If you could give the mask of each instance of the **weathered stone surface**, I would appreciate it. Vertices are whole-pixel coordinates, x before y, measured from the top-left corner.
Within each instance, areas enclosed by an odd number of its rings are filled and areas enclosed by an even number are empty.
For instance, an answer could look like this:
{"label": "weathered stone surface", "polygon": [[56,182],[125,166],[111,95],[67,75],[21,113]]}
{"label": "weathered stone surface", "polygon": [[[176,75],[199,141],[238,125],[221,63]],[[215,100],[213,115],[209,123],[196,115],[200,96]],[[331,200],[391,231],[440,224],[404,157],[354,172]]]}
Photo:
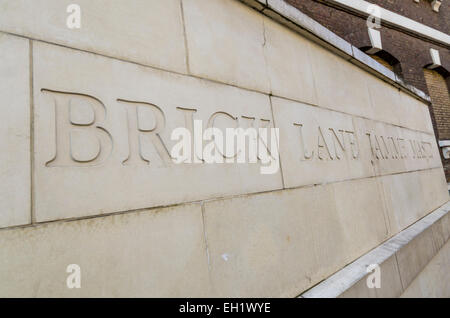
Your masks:
{"label": "weathered stone surface", "polygon": [[386,260],[381,264],[379,264],[380,274],[380,288],[368,288],[367,283],[368,275],[359,281],[339,296],[342,298],[390,298],[399,297],[403,293],[403,289],[395,255],[393,255]]}
{"label": "weathered stone surface", "polygon": [[[210,296],[208,272],[208,265],[203,234],[201,208],[198,204],[151,210],[77,221],[51,223],[34,227],[0,230],[0,297],[202,297]],[[65,270],[70,263],[80,265],[81,281],[81,288],[68,289],[66,282],[69,275]]]}
{"label": "weathered stone surface", "polygon": [[271,97],[272,105],[276,126],[280,128],[280,150],[285,186],[290,187],[339,181],[357,178],[376,176],[441,167],[441,163],[436,143],[432,135],[371,120],[279,98]]}
{"label": "weathered stone surface", "polygon": [[438,252],[433,243],[432,231],[428,230],[419,235],[403,248],[396,253],[398,265],[402,283],[405,287],[409,286],[411,283],[422,270]]}
{"label": "weathered stone surface", "polygon": [[388,207],[389,222],[392,233],[395,233],[405,228],[435,209],[447,202],[449,199],[448,191],[445,191],[444,186],[446,183],[442,168],[385,176],[381,179]]}
{"label": "weathered stone surface", "polygon": [[367,73],[349,62],[315,44],[311,43],[312,61],[313,72],[316,82],[316,86],[319,106],[343,112],[368,118],[374,118],[367,87]]}
{"label": "weathered stone surface", "polygon": [[[383,241],[387,234],[384,216],[383,200],[378,191],[376,179],[365,179],[323,186],[309,187],[205,203],[205,224],[211,268],[212,285],[219,296],[293,297],[321,280]],[[352,193],[352,204],[347,199],[348,193]]]}
{"label": "weathered stone surface", "polygon": [[263,48],[265,41],[264,37],[263,16],[240,2],[233,0],[199,0],[195,1],[183,1],[186,27],[187,43],[189,55],[189,64],[191,73],[203,77],[220,81],[226,83],[263,92],[269,92],[270,87],[266,69]]}
{"label": "weathered stone surface", "polygon": [[[81,1],[82,29],[68,29],[65,23],[67,1],[50,0],[33,2],[0,0],[0,30],[22,36],[0,36],[0,94],[6,96],[0,110],[6,124],[1,126],[0,155],[0,296],[289,296],[297,296],[403,230],[407,232],[432,211],[447,202],[449,197],[427,105],[366,72],[372,61],[352,49],[350,45],[282,1],[253,1],[253,9],[236,0],[206,0],[134,1],[129,6],[114,0],[105,15],[106,1]],[[450,237],[448,218],[435,224],[417,241],[409,234],[381,250],[383,290],[365,291],[360,272],[353,279],[354,288],[346,295],[398,296]],[[208,142],[195,140],[209,128],[280,128],[281,169],[272,174],[263,174],[261,157],[254,163],[235,163],[208,164],[202,154]],[[178,141],[170,137],[177,127],[193,132],[193,163],[174,164],[171,152]],[[66,266],[80,264],[83,288],[73,290],[66,288]],[[299,26],[293,27],[299,34],[282,26],[293,24],[278,15],[283,11],[288,18],[303,19],[301,26],[330,42],[321,47]],[[352,55],[367,67],[349,62]],[[33,222],[32,227],[4,228]],[[35,16],[36,8],[46,7],[45,12]],[[357,264],[358,271],[368,264]]]}
{"label": "weathered stone surface", "polygon": [[31,222],[31,191],[30,182],[31,174],[30,169],[31,165],[30,156],[30,101],[29,44],[28,40],[0,33],[0,95],[2,99],[0,106],[0,115],[1,119],[0,132],[0,227],[4,227],[23,224]]}
{"label": "weathered stone surface", "polygon": [[[176,141],[171,140],[171,132],[178,127],[193,127],[193,120],[203,120],[203,129],[210,125],[219,128],[226,128],[273,125],[269,99],[264,95],[183,76],[175,75],[82,52],[36,42],[34,53],[36,182],[36,217],[38,221],[44,221],[171,204],[236,194],[273,190],[282,187],[280,171],[274,174],[260,174],[260,163],[188,164],[173,164],[169,153]],[[69,107],[78,109],[77,120],[83,121],[82,125],[66,120]],[[92,123],[92,114],[87,109],[96,114]]]}
{"label": "weathered stone surface", "polygon": [[448,241],[419,274],[411,283],[402,295],[403,298],[416,298],[420,297],[433,298],[439,297],[444,298],[450,298],[450,241]]}
{"label": "weathered stone surface", "polygon": [[119,1],[101,0],[97,1],[83,0],[76,1],[81,10],[81,27],[77,29],[70,29],[66,23],[69,15],[67,8],[74,1],[64,0],[36,0],[31,3],[25,0],[0,0],[0,30],[22,35],[33,38],[136,62],[183,73],[187,72],[186,63],[186,55],[183,32],[181,9],[179,0],[149,0]]}
{"label": "weathered stone surface", "polygon": [[[372,76],[367,76],[367,85],[372,106],[374,111],[373,113],[374,117],[373,118],[381,121],[395,125],[400,125],[401,123],[400,116],[405,116],[400,111],[401,95],[400,91],[389,84],[379,79]],[[416,114],[417,116],[421,114]]]}
{"label": "weathered stone surface", "polygon": [[[398,297],[409,284],[411,274],[416,275],[428,262],[431,258],[443,245],[436,244],[436,229],[441,229],[447,225],[450,218],[450,203],[446,203],[415,223],[346,266],[312,288],[300,295],[305,298],[330,297]],[[378,270],[374,269],[374,265],[379,265]],[[440,276],[445,279],[445,275]],[[367,284],[368,280],[371,284]]]}
{"label": "weathered stone surface", "polygon": [[317,99],[311,63],[311,50],[309,41],[268,18],[264,18],[265,40],[264,52],[266,57],[268,73],[270,81],[270,85],[272,94],[289,98],[311,104],[317,104]]}
{"label": "weathered stone surface", "polygon": [[[280,129],[280,151],[285,187],[292,187],[311,184],[318,184],[354,178],[360,178],[371,175],[369,163],[361,160],[359,147],[352,117],[348,115],[278,98],[272,98],[272,104],[275,122]],[[335,139],[334,132],[339,139],[341,143],[345,148],[344,152]],[[342,137],[340,130],[345,131]]]}

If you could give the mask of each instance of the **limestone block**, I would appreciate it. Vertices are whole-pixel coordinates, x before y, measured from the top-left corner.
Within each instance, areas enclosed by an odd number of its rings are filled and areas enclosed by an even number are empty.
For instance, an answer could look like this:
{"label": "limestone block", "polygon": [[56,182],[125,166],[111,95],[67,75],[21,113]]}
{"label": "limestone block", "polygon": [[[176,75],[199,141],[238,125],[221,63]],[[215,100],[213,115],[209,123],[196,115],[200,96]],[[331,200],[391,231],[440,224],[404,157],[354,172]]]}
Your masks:
{"label": "limestone block", "polygon": [[416,277],[429,262],[438,251],[434,245],[433,238],[433,234],[430,228],[416,237],[400,250],[396,253],[399,271],[403,286],[407,288]]}
{"label": "limestone block", "polygon": [[372,176],[377,176],[399,172],[407,171],[408,153],[409,155],[406,141],[401,143],[404,133],[403,129],[377,121],[360,118],[354,119],[355,127],[355,133],[358,138],[358,143],[360,154],[360,160],[370,165]]}
{"label": "limestone block", "polygon": [[[402,292],[409,282],[401,278],[405,276],[420,272],[427,263],[440,248],[436,243],[438,225],[445,225],[443,221],[448,220],[450,203],[447,203],[413,224],[355,260],[302,294],[300,296],[306,298],[329,297],[398,297]],[[377,286],[377,278],[380,279],[381,284]],[[373,267],[374,264],[379,265],[378,269]],[[368,281],[375,284],[365,284]],[[408,266],[409,261],[414,264]],[[404,276],[401,271],[405,271]]]}
{"label": "limestone block", "polygon": [[66,22],[70,15],[67,11],[68,5],[75,3],[70,0],[37,0],[33,1],[21,0],[0,0],[0,31],[5,31],[33,38],[106,55],[139,63],[179,72],[186,73],[186,54],[181,11],[180,0],[136,0],[132,1],[108,0],[101,0],[97,1],[83,0],[76,1],[81,10],[81,27],[72,29],[68,27]]}
{"label": "limestone block", "polygon": [[419,274],[410,284],[402,295],[403,298],[411,297],[415,298],[420,297],[434,298],[439,297],[446,298],[450,298],[450,242],[448,241]]}
{"label": "limestone block", "polygon": [[373,109],[374,119],[395,125],[399,125],[403,127],[424,132],[430,134],[434,134],[428,107],[426,104],[373,76],[367,76],[367,82]]}
{"label": "limestone block", "polygon": [[[330,185],[309,187],[209,202],[205,203],[205,224],[211,270],[212,284],[218,296],[242,297],[293,297],[320,281],[365,252],[382,242],[386,234],[382,198],[378,196],[377,187],[374,179],[352,181]],[[353,191],[352,204],[347,201],[349,191]]]}
{"label": "limestone block", "polygon": [[433,135],[392,125],[366,119],[358,118],[354,120],[356,133],[359,138],[359,144],[361,155],[361,160],[371,163],[374,175],[381,175],[434,168],[442,166],[437,146]]}
{"label": "limestone block", "polygon": [[447,184],[444,172],[442,168],[438,168],[436,169],[420,171],[419,173],[420,181],[423,186],[423,199],[425,204],[427,208],[427,212],[431,212],[433,210],[438,208],[448,201],[449,201],[449,192],[445,187]]}
{"label": "limestone block", "polygon": [[317,100],[311,63],[310,41],[281,25],[268,18],[264,18],[265,38],[266,40],[264,50],[267,62],[267,66],[272,94],[292,99],[311,104],[316,104]]}
{"label": "limestone block", "polygon": [[30,169],[31,165],[30,156],[30,84],[29,61],[29,40],[0,33],[0,95],[2,99],[0,106],[0,115],[1,119],[0,134],[0,227],[4,227],[29,223],[31,222],[31,206],[30,201],[31,193],[30,180],[31,174]]}
{"label": "limestone block", "polygon": [[367,84],[367,77],[371,76],[363,70],[340,57],[330,52],[316,44],[311,43],[311,48],[312,66],[318,98],[318,105],[327,108],[351,114],[368,118],[374,118],[374,112],[371,105]]}
{"label": "limestone block", "polygon": [[400,125],[400,111],[396,109],[400,107],[401,100],[400,93],[399,89],[396,88],[380,79],[368,74],[367,79],[367,84],[370,96],[370,98],[373,110],[374,118],[381,121],[395,125]]}
{"label": "limestone block", "polygon": [[398,297],[402,294],[403,290],[402,284],[400,279],[399,272],[395,255],[393,255],[386,260],[381,264],[379,264],[380,272],[380,288],[368,288],[367,281],[369,274],[364,277],[338,297],[342,298],[394,298]]}
{"label": "limestone block", "polygon": [[333,183],[330,185],[333,189],[336,208],[339,215],[339,227],[344,228],[345,238],[345,245],[349,247],[345,254],[348,262],[352,261],[381,243],[389,237],[389,222],[381,185],[378,178],[368,178],[364,179]]}
{"label": "limestone block", "polygon": [[[203,233],[201,209],[200,205],[186,205],[175,207],[66,222],[57,222],[31,227],[0,231],[0,280],[0,297],[205,297],[210,296],[207,259]],[[66,283],[70,274],[65,271],[70,264],[77,264],[80,268],[81,288],[68,288]]]}
{"label": "limestone block", "polygon": [[382,183],[388,208],[388,212],[391,228],[393,233],[397,233],[442,205],[449,200],[448,193],[444,187],[445,180],[443,174],[442,168],[426,170],[385,176],[380,179]]}
{"label": "limestone block", "polygon": [[350,115],[280,98],[271,97],[273,112],[276,126],[280,128],[280,150],[284,181],[286,187],[293,187],[312,184],[319,184],[338,181],[434,168],[442,166],[436,143],[432,135],[376,121]]}
{"label": "limestone block", "polygon": [[412,172],[410,173],[406,173],[394,175],[386,176],[381,179],[382,183],[388,205],[389,218],[391,227],[393,233],[397,233],[425,215],[426,209],[423,199],[423,186],[420,182],[419,172]]}
{"label": "limestone block", "polygon": [[450,214],[448,214],[443,217],[437,222],[432,225],[434,244],[436,247],[436,249],[440,250],[445,244],[448,240],[450,236]]}
{"label": "limestone block", "polygon": [[318,105],[324,107],[367,118],[381,121],[395,125],[399,125],[413,130],[417,130],[433,134],[433,130],[428,108],[426,104],[388,84],[347,61],[315,44],[310,43],[314,78],[318,97]]}
{"label": "limestone block", "polygon": [[269,92],[270,88],[265,63],[263,46],[265,42],[264,36],[263,19],[262,15],[244,4],[234,0],[205,0],[187,1],[183,0],[190,71],[195,75],[246,88],[263,92]]}
{"label": "limestone block", "polygon": [[354,178],[361,178],[371,175],[370,162],[360,161],[360,151],[352,116],[279,98],[272,97],[272,104],[276,126],[280,128],[280,151],[285,187],[292,187],[311,184],[318,184]]}
{"label": "limestone block", "polygon": [[409,95],[402,92],[400,93],[401,101],[398,105],[397,109],[399,112],[398,116],[400,120],[400,125],[413,129],[423,131],[432,134],[434,134],[430,115],[428,106],[424,103]]}
{"label": "limestone block", "polygon": [[190,157],[192,163],[175,164],[172,160],[170,153],[177,141],[170,138],[175,128],[183,127],[196,134],[195,120],[203,120],[198,128],[217,127],[224,133],[224,128],[273,127],[273,123],[269,98],[265,95],[190,77],[168,73],[141,66],[61,47],[35,42],[34,49],[34,69],[36,180],[36,220],[43,221],[130,210],[232,195],[278,189],[282,187],[280,169],[273,174],[261,174],[262,162],[210,164],[201,163],[201,151]]}

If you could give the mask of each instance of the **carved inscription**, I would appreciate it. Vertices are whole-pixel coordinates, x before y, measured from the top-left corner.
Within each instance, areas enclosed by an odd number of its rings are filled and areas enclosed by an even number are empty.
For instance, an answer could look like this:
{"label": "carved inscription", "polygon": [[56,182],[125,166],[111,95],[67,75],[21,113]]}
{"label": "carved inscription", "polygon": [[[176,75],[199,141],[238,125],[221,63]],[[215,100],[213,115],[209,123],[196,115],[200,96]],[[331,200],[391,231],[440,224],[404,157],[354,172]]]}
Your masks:
{"label": "carved inscription", "polygon": [[304,124],[294,123],[294,126],[298,127],[302,150],[303,155],[301,160],[312,160],[316,157],[320,160],[341,160],[346,154],[348,150],[350,152],[353,159],[357,159],[359,155],[358,147],[354,131],[345,130],[343,129],[327,128],[325,129],[320,126],[317,127],[315,142],[308,145],[308,143],[305,139],[303,131],[305,129]]}
{"label": "carved inscription", "polygon": [[432,149],[432,144],[429,142],[411,139],[407,140],[399,137],[378,135],[374,133],[367,132],[366,134],[372,151],[372,155],[377,159],[403,159],[410,158],[414,159],[433,158]]}
{"label": "carved inscription", "polygon": [[[95,166],[100,165],[108,160],[115,145],[112,135],[108,129],[115,129],[108,125],[108,108],[98,98],[85,94],[58,91],[42,88],[41,93],[48,95],[54,106],[55,128],[55,156],[46,162],[46,167],[79,166]],[[162,162],[165,168],[173,164],[170,150],[171,140],[162,136],[164,132],[170,137],[170,132],[167,124],[170,119],[159,106],[149,102],[122,99],[118,97],[116,107],[122,107],[125,115],[123,119],[127,131],[128,156],[120,163],[125,166],[146,166],[151,165],[155,162]],[[204,141],[203,128],[215,128],[225,131],[226,128],[242,128],[243,134],[227,136],[224,144],[228,147],[213,147],[227,162],[233,162],[237,159],[245,163],[249,156],[246,151],[244,158],[240,155],[243,150],[236,145],[235,139],[239,145],[239,138],[254,138],[258,143],[270,155],[269,145],[271,140],[269,136],[255,136],[247,134],[248,128],[267,128],[271,126],[271,120],[247,115],[237,116],[224,111],[217,111],[211,114],[204,122],[196,119],[197,109],[182,107],[175,107],[182,120],[178,120],[178,127],[183,127],[190,131],[192,136],[192,163],[204,163],[203,156]],[[251,157],[250,163],[266,162],[259,151],[257,155]],[[217,142],[213,136],[209,136],[213,144]]]}
{"label": "carved inscription", "polygon": [[314,127],[309,129],[309,135],[314,137],[307,140],[305,137],[305,130],[307,130],[308,124],[295,122],[293,125],[297,128],[299,141],[299,145],[302,154],[300,158],[301,161],[317,160],[321,161],[334,160],[339,160],[346,158],[353,160],[360,160],[360,142],[368,142],[371,150],[372,159],[378,160],[389,159],[418,159],[433,158],[432,147],[431,142],[413,139],[407,139],[395,136],[384,135],[380,135],[370,131],[365,133],[365,136],[358,136],[354,130],[343,129],[332,127],[320,126]]}
{"label": "carved inscription", "polygon": [[162,162],[169,163],[170,159],[169,151],[161,138],[160,133],[165,127],[166,118],[162,110],[154,104],[142,102],[117,99],[117,101],[125,106],[127,111],[128,140],[129,148],[129,155],[127,159],[122,162],[125,165],[150,165],[151,159],[145,155],[143,150],[145,142],[148,141],[152,144]]}
{"label": "carved inscription", "polygon": [[102,164],[109,156],[112,150],[113,142],[110,134],[102,125],[106,117],[106,109],[102,102],[94,97],[89,95],[74,93],[60,92],[43,89],[42,93],[53,95],[56,133],[55,131],[56,152],[54,157],[46,163],[46,167],[69,166],[92,166]]}
{"label": "carved inscription", "polygon": [[[55,155],[46,162],[46,167],[83,166],[98,166],[107,161],[114,147],[114,141],[111,133],[106,129],[108,109],[98,98],[85,94],[41,89],[43,94],[50,95],[54,105],[55,127]],[[399,136],[379,134],[375,131],[367,131],[361,135],[355,128],[321,125],[317,123],[310,125],[307,120],[303,122],[293,122],[297,136],[291,136],[298,139],[301,154],[300,161],[316,161],[321,162],[347,160],[361,160],[361,143],[368,143],[372,160],[385,160],[422,159],[433,158],[432,144],[428,141],[404,138]],[[122,99],[118,98],[116,107],[123,107],[125,116],[123,119],[127,128],[128,156],[120,163],[126,166],[152,165],[155,161],[162,162],[165,167],[173,164],[168,140],[161,135],[168,130],[168,124],[170,120],[159,106],[148,102]],[[244,129],[269,127],[271,123],[270,119],[252,117],[247,115],[238,116],[222,111],[216,111],[209,116],[204,127],[196,118],[197,109],[179,106],[176,110],[182,120],[179,124],[190,132],[192,137],[191,149],[192,163],[204,163],[203,156],[204,141],[202,132],[204,128],[216,128],[223,129],[237,127]],[[215,144],[215,151],[227,161],[239,157],[238,162],[247,162],[242,157],[253,163],[262,158],[259,152],[258,158],[251,156],[241,157],[234,143],[230,143],[232,149],[228,149],[229,145]],[[267,139],[244,133],[242,138],[257,139],[270,153]],[[207,137],[214,142],[213,135]],[[239,136],[227,136],[227,138],[234,138]]]}

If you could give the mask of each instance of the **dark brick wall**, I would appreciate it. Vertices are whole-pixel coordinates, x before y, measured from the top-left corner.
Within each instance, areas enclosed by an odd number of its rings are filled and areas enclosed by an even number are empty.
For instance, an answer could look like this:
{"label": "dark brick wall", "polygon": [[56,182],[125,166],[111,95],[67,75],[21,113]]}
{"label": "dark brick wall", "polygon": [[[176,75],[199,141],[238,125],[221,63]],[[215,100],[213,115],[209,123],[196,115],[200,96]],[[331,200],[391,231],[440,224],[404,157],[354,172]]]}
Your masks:
{"label": "dark brick wall", "polygon": [[419,22],[448,34],[450,33],[450,5],[448,0],[443,0],[438,12],[433,11],[432,9],[430,0],[420,0],[419,4],[412,0],[365,0],[378,5],[381,7],[409,18],[415,21]]}
{"label": "dark brick wall", "polygon": [[[402,71],[402,75],[406,83],[413,85],[427,93],[428,91],[423,72],[424,66],[431,63],[430,48],[439,50],[442,65],[446,70],[450,70],[450,52],[448,48],[422,40],[404,33],[398,30],[383,26],[380,30],[382,39],[383,49],[399,60]],[[365,19],[334,8],[312,0],[287,0],[285,1],[296,7],[355,46],[361,48],[370,46],[370,42]],[[384,1],[372,1],[375,2],[386,2]],[[430,11],[431,7],[426,10]],[[449,5],[450,1],[446,3]]]}
{"label": "dark brick wall", "polygon": [[433,106],[434,112],[437,128],[439,132],[439,138],[442,139],[450,140],[450,97],[447,90],[447,85],[444,79],[441,74],[433,70],[424,70],[425,77],[428,85],[429,91]]}
{"label": "dark brick wall", "polygon": [[[450,140],[450,96],[447,89],[447,84],[443,76],[436,71],[432,70],[424,70],[425,77],[429,90],[432,101],[435,123],[438,134],[438,139],[443,140]],[[441,155],[447,180],[450,180],[450,159],[444,159]]]}
{"label": "dark brick wall", "polygon": [[[398,60],[399,64],[395,69],[399,75],[403,77],[404,81],[420,89],[431,96],[433,100],[430,112],[437,139],[446,139],[450,128],[450,105],[440,102],[436,102],[436,91],[440,91],[440,96],[447,93],[450,86],[450,78],[447,73],[450,69],[450,51],[448,46],[437,44],[422,38],[406,33],[400,29],[384,25],[380,28],[383,49]],[[326,5],[324,2],[315,0],[285,0],[347,41],[359,48],[370,47],[370,42],[365,18],[337,8]],[[393,11],[448,34],[450,27],[450,1],[443,1],[439,13],[432,11],[429,0],[421,0],[418,5],[412,0],[368,0],[371,2],[377,4],[386,9]],[[439,69],[448,85],[442,85],[442,81],[438,88],[434,87],[429,90],[425,78],[424,67],[432,63],[429,48],[438,49],[443,67]],[[450,160],[442,161],[446,167],[447,179],[450,183]]]}

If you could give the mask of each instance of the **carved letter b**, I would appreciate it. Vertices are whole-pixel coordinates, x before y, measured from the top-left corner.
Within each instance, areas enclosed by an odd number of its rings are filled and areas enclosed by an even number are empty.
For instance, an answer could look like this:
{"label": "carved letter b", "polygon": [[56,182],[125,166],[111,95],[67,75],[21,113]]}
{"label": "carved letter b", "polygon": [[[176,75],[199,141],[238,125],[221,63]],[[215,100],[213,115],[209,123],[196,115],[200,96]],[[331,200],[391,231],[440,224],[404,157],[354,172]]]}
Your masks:
{"label": "carved letter b", "polygon": [[54,101],[55,117],[56,121],[55,125],[56,129],[55,133],[56,139],[56,152],[54,158],[47,162],[47,167],[62,166],[94,166],[103,163],[111,153],[112,149],[112,139],[108,131],[98,124],[104,121],[106,113],[105,107],[102,102],[92,96],[86,95],[46,90],[42,90],[43,93],[51,94]]}

